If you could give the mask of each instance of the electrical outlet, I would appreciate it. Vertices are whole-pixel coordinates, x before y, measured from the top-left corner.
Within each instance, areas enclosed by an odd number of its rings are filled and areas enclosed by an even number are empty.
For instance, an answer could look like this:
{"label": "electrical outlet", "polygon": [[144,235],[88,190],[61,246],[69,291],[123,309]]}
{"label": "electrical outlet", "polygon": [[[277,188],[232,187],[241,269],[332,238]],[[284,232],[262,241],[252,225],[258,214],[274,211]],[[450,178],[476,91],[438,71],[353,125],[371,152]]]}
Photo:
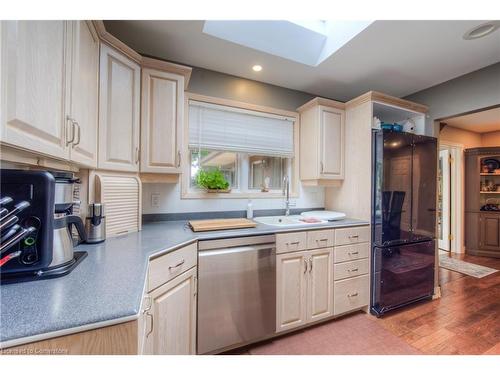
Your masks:
{"label": "electrical outlet", "polygon": [[151,206],[155,208],[159,208],[160,206],[160,194],[158,193],[152,193],[151,196]]}

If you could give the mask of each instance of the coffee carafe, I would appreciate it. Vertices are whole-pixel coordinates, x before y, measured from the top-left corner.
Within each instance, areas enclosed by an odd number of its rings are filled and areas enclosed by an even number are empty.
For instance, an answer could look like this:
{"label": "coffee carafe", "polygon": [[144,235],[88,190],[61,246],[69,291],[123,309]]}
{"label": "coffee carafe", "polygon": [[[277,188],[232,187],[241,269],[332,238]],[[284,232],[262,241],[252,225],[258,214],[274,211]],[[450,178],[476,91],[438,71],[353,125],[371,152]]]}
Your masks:
{"label": "coffee carafe", "polygon": [[[79,180],[74,178],[72,173],[68,172],[51,172],[55,179],[55,197],[54,222],[53,227],[54,231],[53,240],[53,255],[50,267],[53,267],[73,261],[74,255],[74,248],[86,240],[86,235],[83,221],[79,216],[73,214],[73,207],[75,203],[74,196],[75,183],[79,183]],[[78,239],[76,241],[73,237],[73,229],[75,227]]]}

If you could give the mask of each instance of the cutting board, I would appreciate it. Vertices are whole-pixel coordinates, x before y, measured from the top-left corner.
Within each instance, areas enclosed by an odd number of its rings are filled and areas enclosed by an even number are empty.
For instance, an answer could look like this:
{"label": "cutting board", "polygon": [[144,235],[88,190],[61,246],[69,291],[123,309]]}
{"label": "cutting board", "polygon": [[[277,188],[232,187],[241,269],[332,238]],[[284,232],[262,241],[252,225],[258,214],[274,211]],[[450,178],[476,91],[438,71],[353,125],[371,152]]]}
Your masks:
{"label": "cutting board", "polygon": [[194,232],[234,229],[249,228],[255,227],[258,225],[256,223],[248,219],[240,218],[234,219],[219,219],[197,220],[190,220],[189,224]]}

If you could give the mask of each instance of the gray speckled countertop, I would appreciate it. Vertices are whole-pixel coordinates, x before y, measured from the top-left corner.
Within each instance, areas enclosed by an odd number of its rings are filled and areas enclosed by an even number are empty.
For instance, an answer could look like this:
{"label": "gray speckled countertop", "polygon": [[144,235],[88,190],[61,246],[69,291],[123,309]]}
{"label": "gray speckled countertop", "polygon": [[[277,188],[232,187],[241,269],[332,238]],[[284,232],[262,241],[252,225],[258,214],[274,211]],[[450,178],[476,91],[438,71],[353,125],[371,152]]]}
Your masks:
{"label": "gray speckled countertop", "polygon": [[12,346],[136,319],[144,290],[148,261],[151,256],[157,256],[198,240],[234,237],[294,231],[309,229],[334,228],[369,224],[367,222],[351,218],[328,223],[287,228],[275,227],[259,224],[256,228],[195,233],[188,228],[185,221],[154,222],[144,225],[142,231],[106,240],[104,243],[95,245],[81,245],[76,249],[88,251],[88,256],[69,274],[59,278],[0,286],[0,348]]}

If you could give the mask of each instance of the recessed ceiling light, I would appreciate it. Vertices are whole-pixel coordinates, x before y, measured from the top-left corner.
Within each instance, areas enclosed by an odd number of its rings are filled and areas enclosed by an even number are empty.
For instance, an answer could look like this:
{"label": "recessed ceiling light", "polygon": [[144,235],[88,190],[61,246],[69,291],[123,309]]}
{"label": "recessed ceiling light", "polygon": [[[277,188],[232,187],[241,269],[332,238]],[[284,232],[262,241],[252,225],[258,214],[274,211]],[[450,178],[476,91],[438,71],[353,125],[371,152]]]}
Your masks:
{"label": "recessed ceiling light", "polygon": [[262,66],[260,65],[255,65],[252,67],[253,71],[258,72],[260,72],[262,70]]}
{"label": "recessed ceiling light", "polygon": [[463,35],[463,39],[467,40],[471,40],[481,38],[486,36],[492,33],[497,30],[500,26],[500,22],[498,21],[492,21],[480,25],[473,28],[468,31]]}

